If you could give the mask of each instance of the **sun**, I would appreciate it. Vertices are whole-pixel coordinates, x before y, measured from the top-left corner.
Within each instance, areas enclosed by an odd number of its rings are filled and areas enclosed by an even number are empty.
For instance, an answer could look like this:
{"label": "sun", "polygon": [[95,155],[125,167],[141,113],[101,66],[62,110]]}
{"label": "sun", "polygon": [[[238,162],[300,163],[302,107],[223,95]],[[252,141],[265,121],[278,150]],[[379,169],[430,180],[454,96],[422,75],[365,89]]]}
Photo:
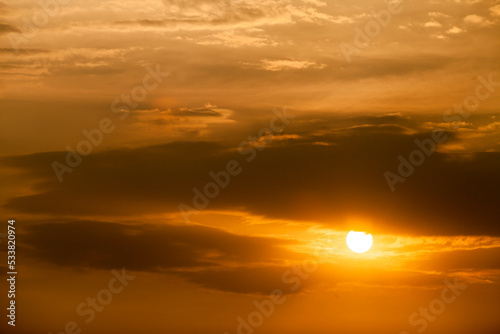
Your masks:
{"label": "sun", "polygon": [[354,252],[359,253],[363,253],[369,250],[373,243],[373,239],[372,235],[364,232],[350,231],[346,237],[346,241],[348,248]]}

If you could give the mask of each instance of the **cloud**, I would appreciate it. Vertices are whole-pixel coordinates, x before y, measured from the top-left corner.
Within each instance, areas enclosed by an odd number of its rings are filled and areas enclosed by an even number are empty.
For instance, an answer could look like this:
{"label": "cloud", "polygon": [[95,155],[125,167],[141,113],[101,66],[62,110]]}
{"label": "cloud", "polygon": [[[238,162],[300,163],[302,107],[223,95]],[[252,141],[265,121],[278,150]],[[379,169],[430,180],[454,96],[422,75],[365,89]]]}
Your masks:
{"label": "cloud", "polygon": [[208,126],[212,126],[216,124],[228,124],[236,122],[231,119],[233,111],[226,108],[220,108],[207,102],[204,107],[180,107],[172,109],[160,110],[158,108],[143,110],[135,110],[131,112],[132,128],[141,131],[146,127],[151,130],[151,126],[156,126],[171,132],[176,132],[183,131],[191,133],[207,129]]}
{"label": "cloud", "polygon": [[[326,291],[348,289],[353,286],[365,286],[385,288],[389,286],[393,289],[406,288],[442,289],[443,280],[455,276],[470,283],[491,283],[498,280],[498,273],[493,270],[469,271],[461,272],[446,266],[437,271],[431,263],[433,258],[426,258],[425,261],[413,263],[415,269],[411,269],[412,263],[405,269],[400,269],[392,266],[388,262],[381,266],[380,262],[375,265],[370,265],[365,263],[361,266],[351,259],[335,263],[323,262],[316,263],[317,269],[309,273],[300,268],[300,264],[291,266],[256,267],[219,268],[179,273],[179,275],[194,283],[209,289],[236,293],[268,295],[275,289],[281,290],[283,294],[304,293],[315,291]],[[301,271],[302,278],[297,289],[293,289],[295,282],[289,279],[299,279],[298,270]],[[487,266],[494,261],[483,261]],[[478,255],[484,255],[471,253],[471,259]],[[376,269],[377,275],[372,274]],[[473,266],[479,268],[482,266]]]}
{"label": "cloud", "polygon": [[450,15],[440,12],[429,12],[428,15],[434,18],[449,18],[450,16]]}
{"label": "cloud", "polygon": [[304,3],[300,5],[295,5],[289,0],[266,0],[257,2],[245,0],[232,1],[224,0],[183,1],[175,0],[164,0],[165,14],[165,19],[119,21],[118,24],[135,24],[166,27],[177,30],[217,30],[246,29],[283,24],[292,24],[298,21],[309,22],[335,21],[334,17],[318,11],[318,3]]}
{"label": "cloud", "polygon": [[273,289],[285,286],[280,277],[286,269],[283,263],[302,257],[284,247],[297,243],[293,240],[235,235],[219,229],[195,225],[137,224],[97,221],[67,221],[69,222],[37,223],[26,227],[23,242],[25,251],[23,256],[57,266],[90,270],[106,270],[125,268],[130,271],[168,275],[179,277],[206,288],[239,293],[270,294]]}
{"label": "cloud", "polygon": [[268,59],[264,59],[257,65],[252,65],[258,68],[268,71],[298,70],[309,68],[316,68],[321,69],[327,66],[323,64],[316,64],[315,62],[303,60],[285,59],[272,60]]}
{"label": "cloud", "polygon": [[[228,23],[243,22],[257,25],[279,23],[290,23],[298,21],[309,22],[338,22],[336,18],[318,10],[319,7],[325,7],[326,3],[316,0],[303,1],[302,4],[297,4],[291,1],[285,0],[265,0],[257,2],[246,0],[231,1],[227,0],[177,1],[179,0],[164,0],[166,16],[168,20],[196,22]],[[261,19],[266,18],[266,23]]]}
{"label": "cloud", "polygon": [[323,1],[319,0],[302,0],[303,2],[307,4],[311,4],[318,7],[322,7],[327,6],[327,3]]}
{"label": "cloud", "polygon": [[113,22],[118,25],[140,25],[146,27],[160,27],[164,30],[179,31],[221,30],[234,29],[245,29],[257,26],[261,26],[279,24],[290,23],[291,19],[286,7],[287,1],[272,0],[268,0],[257,3],[248,1],[209,0],[191,1],[163,0],[163,12],[157,12],[149,17],[125,19]]}
{"label": "cloud", "polygon": [[227,269],[218,269],[186,272],[179,272],[178,274],[193,283],[198,284],[208,289],[245,294],[251,294],[270,295],[273,290],[277,289],[281,290],[285,295],[290,293],[290,286],[281,280],[284,273],[291,267],[281,266],[273,266],[271,267],[239,267]]}
{"label": "cloud", "polygon": [[473,277],[479,278],[486,283],[492,283],[491,279],[498,282],[500,270],[500,264],[497,260],[500,255],[500,247],[495,248],[468,250],[458,250],[445,252],[422,254],[413,261],[411,261],[410,266],[418,270],[435,270],[441,272],[468,272]]}
{"label": "cloud", "polygon": [[457,34],[465,32],[465,30],[456,26],[455,26],[451,28],[446,31],[449,34]]}
{"label": "cloud", "polygon": [[48,49],[34,49],[26,48],[15,50],[17,49],[9,48],[0,48],[0,53],[5,54],[12,54],[17,56],[24,55],[43,54],[52,52]]}
{"label": "cloud", "polygon": [[395,250],[399,253],[404,253],[408,255],[412,253],[417,254],[431,254],[452,252],[459,251],[468,251],[482,249],[487,249],[500,248],[500,238],[484,236],[423,236],[413,237],[391,236],[378,238],[384,249]]}
{"label": "cloud", "polygon": [[424,27],[437,28],[442,27],[442,24],[436,21],[429,21],[424,24]]}
{"label": "cloud", "polygon": [[140,224],[136,225],[96,221],[71,221],[64,223],[49,223],[30,225],[27,229],[27,234],[23,242],[29,245],[29,256],[55,265],[78,268],[99,269],[127,268],[134,271],[163,272],[184,268],[207,268],[233,264],[275,264],[287,258],[293,258],[295,254],[282,248],[294,242],[272,238],[238,236],[218,229],[200,226],[185,226]]}
{"label": "cloud", "polygon": [[[464,270],[469,273],[460,276],[478,283],[488,283],[487,279],[497,279],[497,274],[487,271],[499,268],[494,259],[500,248],[475,248],[465,240],[445,238],[407,238],[401,243],[398,237],[397,252],[407,259],[404,271],[395,264],[393,258],[380,257],[376,263],[359,266],[356,262],[362,260],[336,255],[334,263],[325,258],[311,259],[310,255],[296,253],[285,248],[296,244],[294,240],[237,235],[218,229],[194,225],[190,226],[182,225],[107,222],[103,221],[63,221],[57,222],[44,222],[32,223],[24,227],[23,246],[23,256],[26,260],[52,264],[56,266],[89,270],[107,270],[125,267],[129,271],[175,276],[207,289],[242,294],[269,295],[274,289],[279,289],[285,294],[295,293],[319,289],[330,289],[342,284],[386,286],[389,279],[393,288],[412,286],[417,288],[433,286],[438,288],[443,279]],[[300,289],[291,289],[296,282],[290,278],[298,277],[298,269],[305,258],[309,258],[308,267],[317,267],[312,275],[303,269]],[[490,245],[492,240],[467,237],[485,246]],[[377,276],[367,274],[376,268],[378,272]],[[471,270],[484,273],[483,277],[474,274]],[[419,256],[407,256],[412,252]],[[385,265],[380,269],[381,262]]]}
{"label": "cloud", "polygon": [[494,24],[494,22],[490,21],[483,17],[478,15],[472,14],[473,15],[468,15],[464,18],[464,22],[471,24],[478,25],[484,27],[490,26]]}
{"label": "cloud", "polygon": [[17,33],[22,32],[19,29],[13,26],[8,24],[0,23],[0,34],[4,34],[13,32],[15,33]]}
{"label": "cloud", "polygon": [[193,41],[197,44],[202,45],[223,45],[228,47],[237,48],[248,46],[254,47],[274,46],[278,44],[267,35],[258,33],[259,34],[254,34],[252,31],[240,32],[229,30],[231,31],[226,31],[196,38],[188,38],[187,40]]}
{"label": "cloud", "polygon": [[491,15],[496,16],[500,16],[500,5],[497,5],[490,7],[489,10],[491,13]]}
{"label": "cloud", "polygon": [[203,34],[199,36],[179,36],[179,38],[192,41],[201,45],[223,45],[231,47],[260,46],[275,46],[281,43],[276,40],[276,35],[256,34],[256,30],[265,29],[280,26],[292,26],[298,23],[312,23],[320,25],[330,23],[340,24],[353,23],[357,19],[366,15],[350,17],[345,15],[332,16],[321,10],[326,4],[320,1],[304,1],[300,2],[287,0],[266,0],[257,2],[246,0],[231,1],[227,0],[213,0],[191,1],[163,0],[165,11],[164,18],[120,20],[114,22],[114,26],[123,27],[136,25],[174,32],[197,32]]}
{"label": "cloud", "polygon": [[211,0],[191,0],[187,1],[171,0],[164,0],[165,10],[165,14],[168,20],[199,22],[207,21],[216,23],[221,22],[229,22],[252,21],[264,18],[278,17],[284,14],[287,1],[280,1],[266,0],[258,3],[247,1]]}
{"label": "cloud", "polygon": [[[100,152],[90,155],[73,173],[65,175],[65,181],[59,185],[51,167],[53,160],[65,162],[65,152],[43,153],[3,158],[3,162],[11,167],[25,170],[29,176],[40,181],[37,194],[11,198],[5,204],[6,208],[21,212],[60,215],[134,215],[158,213],[179,213],[178,205],[182,203],[192,206],[193,188],[203,189],[204,184],[211,181],[209,171],[218,172],[232,159],[238,161],[243,170],[207,207],[211,210],[240,210],[273,218],[314,221],[333,227],[344,227],[346,216],[356,212],[362,216],[371,217],[375,229],[416,234],[461,235],[500,234],[497,220],[499,209],[495,199],[500,188],[499,167],[500,153],[490,152],[469,153],[464,159],[462,154],[435,153],[402,184],[398,184],[397,195],[391,193],[383,175],[388,170],[396,173],[399,164],[398,155],[406,157],[417,148],[414,140],[430,138],[430,131],[419,127],[424,124],[395,114],[382,117],[349,118],[333,117],[329,123],[323,114],[322,120],[315,122],[313,118],[297,118],[284,135],[292,135],[270,143],[266,149],[258,152],[254,162],[247,162],[248,154],[239,154],[237,148],[239,143],[179,142],[147,147]],[[462,145],[455,132],[448,132],[448,145]],[[251,133],[258,133],[260,127],[256,127]]]}

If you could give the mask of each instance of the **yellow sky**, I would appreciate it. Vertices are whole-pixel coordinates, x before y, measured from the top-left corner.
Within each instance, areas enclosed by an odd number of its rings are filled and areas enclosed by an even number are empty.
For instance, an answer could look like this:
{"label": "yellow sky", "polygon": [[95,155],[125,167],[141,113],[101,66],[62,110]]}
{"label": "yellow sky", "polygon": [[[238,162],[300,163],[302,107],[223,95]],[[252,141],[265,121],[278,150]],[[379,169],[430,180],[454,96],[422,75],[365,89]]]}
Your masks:
{"label": "yellow sky", "polygon": [[[500,2],[494,0],[356,1],[298,0],[130,0],[120,1],[72,0],[0,1],[0,115],[1,213],[5,220],[14,218],[18,227],[18,322],[15,330],[2,321],[0,331],[20,334],[72,332],[91,333],[313,333],[415,333],[494,334],[499,332],[500,230],[498,226],[500,189],[500,71],[499,62]],[[373,247],[361,255],[348,249],[344,238],[351,229],[373,234]],[[101,300],[102,310],[90,310],[87,297]],[[116,279],[123,268],[133,279]],[[103,296],[112,296],[110,303],[102,304]]]}

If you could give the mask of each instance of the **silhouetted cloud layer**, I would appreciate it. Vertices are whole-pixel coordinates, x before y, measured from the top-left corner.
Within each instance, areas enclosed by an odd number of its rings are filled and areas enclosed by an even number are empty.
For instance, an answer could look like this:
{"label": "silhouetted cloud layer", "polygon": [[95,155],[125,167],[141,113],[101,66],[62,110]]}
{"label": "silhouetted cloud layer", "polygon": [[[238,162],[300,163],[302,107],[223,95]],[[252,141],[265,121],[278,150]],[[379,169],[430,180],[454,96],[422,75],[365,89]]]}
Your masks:
{"label": "silhouetted cloud layer", "polygon": [[[83,163],[72,172],[64,175],[64,182],[59,184],[51,167],[53,160],[65,162],[65,153],[53,152],[3,158],[3,162],[11,167],[22,169],[26,174],[38,180],[39,194],[8,199],[5,207],[19,212],[74,215],[116,215],[166,213],[179,213],[179,204],[183,203],[193,207],[193,187],[203,191],[204,185],[212,180],[208,173],[224,170],[227,162],[234,159],[242,168],[241,174],[232,177],[228,186],[215,198],[210,200],[207,209],[226,210],[243,210],[253,214],[282,219],[318,221],[332,227],[341,227],[346,217],[353,214],[372,218],[374,229],[422,234],[463,235],[499,235],[500,229],[497,223],[500,212],[498,202],[500,187],[500,152],[457,153],[434,152],[402,183],[395,183],[396,192],[392,193],[384,176],[386,170],[398,174],[399,155],[406,159],[413,150],[418,149],[414,141],[431,138],[431,133],[415,120],[399,116],[360,117],[349,120],[338,120],[341,125],[333,129],[329,123],[316,124],[303,118],[282,138],[278,137],[262,150],[256,150],[254,161],[248,162],[253,156],[251,152],[237,153],[237,144],[209,142],[175,142],[163,145],[101,152],[85,157]],[[449,138],[447,144],[461,143],[460,133],[451,130],[445,133]],[[439,152],[446,147],[437,145]]]}

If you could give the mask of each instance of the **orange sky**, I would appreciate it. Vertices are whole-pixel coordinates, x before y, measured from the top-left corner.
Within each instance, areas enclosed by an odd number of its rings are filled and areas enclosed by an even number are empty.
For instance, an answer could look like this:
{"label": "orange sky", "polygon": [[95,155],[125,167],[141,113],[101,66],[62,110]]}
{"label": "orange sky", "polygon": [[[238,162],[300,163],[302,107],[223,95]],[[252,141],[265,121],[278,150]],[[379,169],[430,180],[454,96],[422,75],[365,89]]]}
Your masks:
{"label": "orange sky", "polygon": [[[18,320],[15,329],[1,321],[0,332],[25,334],[46,333],[172,333],[195,334],[254,333],[493,334],[500,333],[500,230],[499,226],[500,172],[500,65],[499,60],[500,2],[475,0],[377,1],[279,0],[148,0],[140,1],[0,0],[0,107],[1,177],[0,210],[3,220],[17,219]],[[351,229],[373,234],[373,247],[361,255],[348,249],[344,238]],[[2,258],[8,258],[2,238]]]}

